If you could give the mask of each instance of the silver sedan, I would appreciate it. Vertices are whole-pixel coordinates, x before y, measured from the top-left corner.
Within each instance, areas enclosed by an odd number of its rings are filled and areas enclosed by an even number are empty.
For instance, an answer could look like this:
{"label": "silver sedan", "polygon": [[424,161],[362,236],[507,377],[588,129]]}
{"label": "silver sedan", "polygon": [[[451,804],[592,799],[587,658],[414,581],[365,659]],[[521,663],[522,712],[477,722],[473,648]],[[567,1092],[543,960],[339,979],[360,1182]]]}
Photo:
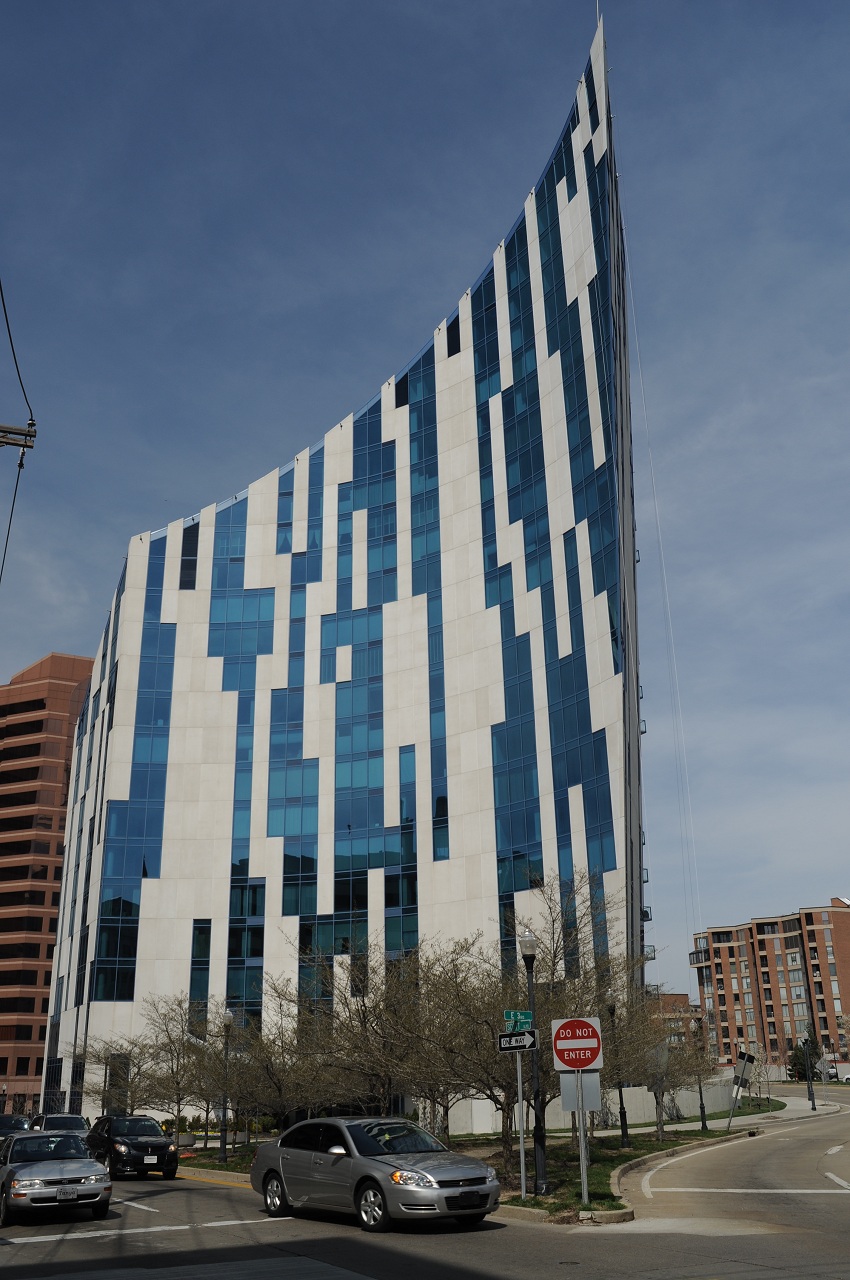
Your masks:
{"label": "silver sedan", "polygon": [[251,1170],[252,1188],[263,1196],[268,1214],[276,1217],[300,1208],[321,1208],[357,1214],[362,1229],[372,1232],[387,1230],[392,1220],[454,1217],[462,1226],[478,1224],[498,1207],[500,1190],[494,1169],[476,1158],[452,1152],[430,1134],[408,1120],[393,1118],[336,1117],[297,1124],[278,1140],[259,1146]]}
{"label": "silver sedan", "polygon": [[81,1205],[89,1206],[95,1218],[107,1217],[112,1189],[110,1176],[99,1162],[94,1160],[82,1140],[76,1135],[61,1132],[27,1131],[8,1136],[0,1148],[0,1228],[10,1225],[21,1211]]}

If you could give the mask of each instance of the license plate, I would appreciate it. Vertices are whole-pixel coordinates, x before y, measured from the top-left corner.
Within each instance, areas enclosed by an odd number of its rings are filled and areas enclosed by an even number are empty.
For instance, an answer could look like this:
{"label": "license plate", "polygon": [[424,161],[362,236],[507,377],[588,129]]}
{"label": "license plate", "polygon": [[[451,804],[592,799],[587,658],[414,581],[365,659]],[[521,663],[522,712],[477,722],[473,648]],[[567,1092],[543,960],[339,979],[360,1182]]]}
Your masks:
{"label": "license plate", "polygon": [[57,1190],[57,1200],[62,1201],[69,1201],[77,1199],[77,1190],[73,1187],[59,1187]]}
{"label": "license plate", "polygon": [[144,1164],[157,1164],[157,1157],[154,1155],[144,1156]]}
{"label": "license plate", "polygon": [[478,1207],[480,1199],[479,1193],[472,1191],[462,1191],[459,1196],[460,1207]]}

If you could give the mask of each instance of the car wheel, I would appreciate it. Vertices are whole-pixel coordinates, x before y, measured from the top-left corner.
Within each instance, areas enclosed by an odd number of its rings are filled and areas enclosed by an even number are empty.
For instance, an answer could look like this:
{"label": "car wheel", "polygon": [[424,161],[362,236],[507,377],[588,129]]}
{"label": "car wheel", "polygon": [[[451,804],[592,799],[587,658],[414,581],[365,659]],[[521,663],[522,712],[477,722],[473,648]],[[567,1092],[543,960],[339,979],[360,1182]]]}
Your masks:
{"label": "car wheel", "polygon": [[99,1201],[92,1206],[92,1215],[94,1219],[104,1219],[107,1217],[109,1209],[109,1200]]}
{"label": "car wheel", "polygon": [[282,1180],[278,1174],[273,1172],[266,1176],[263,1187],[264,1204],[269,1217],[280,1217],[285,1216],[288,1206],[286,1195]]}
{"label": "car wheel", "polygon": [[390,1222],[385,1196],[376,1182],[368,1181],[358,1190],[356,1205],[358,1217],[363,1230],[375,1233],[385,1231],[389,1228]]}
{"label": "car wheel", "polygon": [[458,1216],[455,1220],[459,1226],[466,1228],[480,1225],[486,1218],[486,1213],[477,1213],[473,1214],[467,1214],[462,1216]]}
{"label": "car wheel", "polygon": [[176,1168],[173,1170],[163,1170],[162,1175],[163,1179],[170,1180],[176,1178],[177,1172]]}
{"label": "car wheel", "polygon": [[4,1228],[13,1224],[15,1220],[15,1215],[8,1203],[7,1194],[4,1192],[0,1194],[0,1228]]}
{"label": "car wheel", "polygon": [[145,1169],[137,1170],[136,1174],[137,1178],[142,1179],[147,1178],[149,1170]]}

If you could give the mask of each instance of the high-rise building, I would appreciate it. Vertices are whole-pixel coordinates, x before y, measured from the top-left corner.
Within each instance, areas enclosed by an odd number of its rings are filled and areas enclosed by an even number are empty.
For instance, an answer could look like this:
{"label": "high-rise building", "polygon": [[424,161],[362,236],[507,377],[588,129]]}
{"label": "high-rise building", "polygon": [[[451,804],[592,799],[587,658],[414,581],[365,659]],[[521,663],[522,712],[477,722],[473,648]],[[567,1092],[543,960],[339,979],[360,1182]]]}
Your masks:
{"label": "high-rise building", "polygon": [[[198,1002],[218,995],[249,1017],[260,1016],[264,974],[296,974],[305,998],[323,999],[321,957],[356,953],[378,936],[391,956],[416,946],[417,939],[483,934],[516,961],[515,918],[534,914],[534,886],[576,881],[593,901],[594,947],[642,954],[639,734],[632,479],[623,246],[601,28],[558,143],[515,223],[480,276],[415,357],[361,411],[334,425],[320,442],[234,497],[132,541],[95,666],[92,694],[80,728],[49,1052],[55,1077],[78,1103],[69,1063],[84,1061],[87,1038],[137,1029],[142,994],[188,991]],[[93,742],[103,754],[101,769],[88,773]]]}
{"label": "high-rise building", "polygon": [[774,1064],[785,1064],[792,1047],[812,1034],[843,1057],[848,1049],[847,1024],[841,997],[850,999],[850,898],[834,896],[829,907],[804,908],[778,917],[757,917],[741,925],[708,929],[694,935],[694,948],[689,961],[696,971],[709,1046],[720,1062],[736,1061],[737,1051],[761,1046]]}
{"label": "high-rise building", "polygon": [[90,658],[53,653],[14,675],[8,684],[0,685],[0,1109],[25,1113],[38,1103],[41,1089],[48,1005],[62,877],[68,783],[74,730],[92,668]]}

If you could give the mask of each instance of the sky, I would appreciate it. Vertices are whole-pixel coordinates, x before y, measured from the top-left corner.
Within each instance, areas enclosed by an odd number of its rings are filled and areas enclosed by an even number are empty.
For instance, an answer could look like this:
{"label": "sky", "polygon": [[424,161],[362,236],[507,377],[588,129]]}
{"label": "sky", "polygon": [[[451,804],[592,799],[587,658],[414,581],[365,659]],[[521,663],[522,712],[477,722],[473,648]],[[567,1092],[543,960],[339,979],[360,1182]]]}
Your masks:
{"label": "sky", "polygon": [[[0,681],[51,651],[94,653],[130,537],[232,495],[318,439],[414,356],[486,264],[542,171],[570,108],[596,26],[595,0],[331,0],[309,5],[287,0],[4,0],[0,76],[2,106],[0,268],[22,373],[39,429],[22,477],[0,596]],[[646,843],[652,921],[646,938],[659,952],[646,977],[685,991],[692,930],[820,904],[850,891],[848,697],[848,206],[850,202],[850,9],[845,0],[611,0],[603,6],[614,128],[637,322],[631,339]],[[0,345],[0,421],[23,426],[27,415],[7,346]],[[0,449],[0,520],[4,536],[18,456]]]}

